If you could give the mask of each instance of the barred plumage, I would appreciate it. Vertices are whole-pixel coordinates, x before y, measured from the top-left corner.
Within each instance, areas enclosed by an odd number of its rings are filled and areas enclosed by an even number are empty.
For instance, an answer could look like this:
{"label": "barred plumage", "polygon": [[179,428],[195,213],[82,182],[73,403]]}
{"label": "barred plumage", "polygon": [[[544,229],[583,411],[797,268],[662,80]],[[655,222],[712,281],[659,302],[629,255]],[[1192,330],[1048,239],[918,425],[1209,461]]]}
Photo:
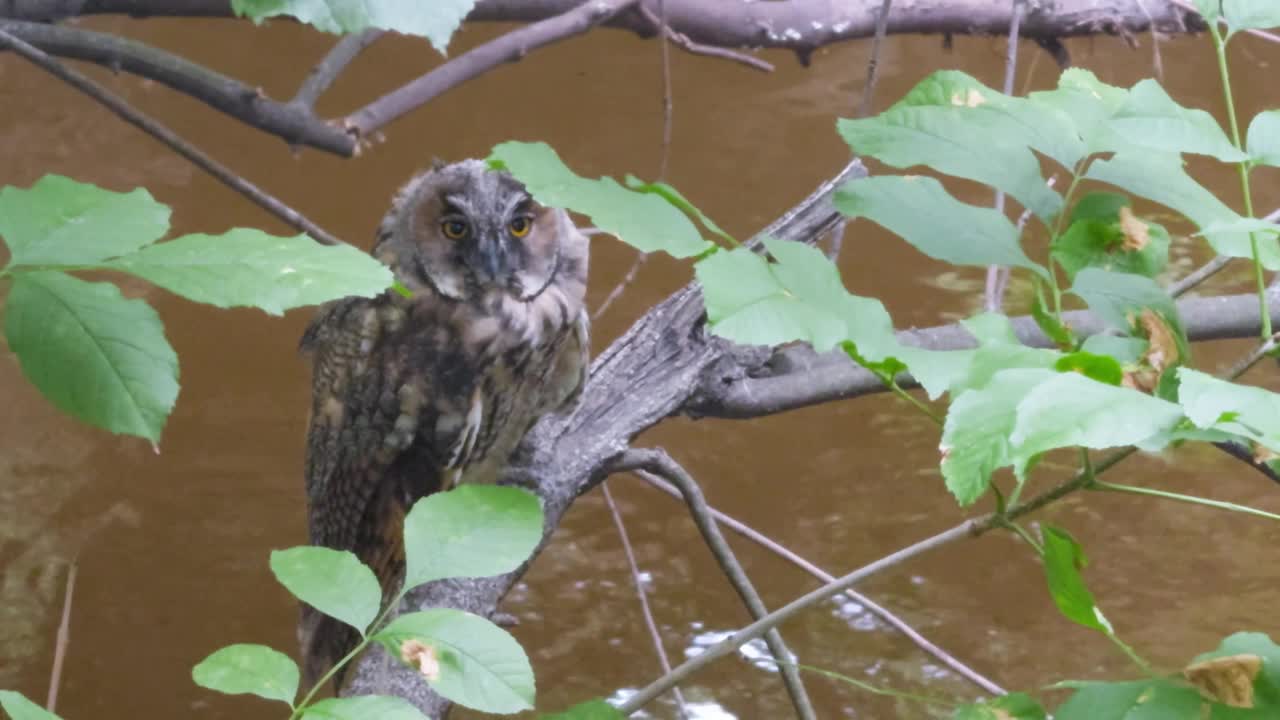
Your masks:
{"label": "barred plumage", "polygon": [[[494,482],[525,433],[542,414],[565,407],[579,392],[587,371],[588,322],[583,303],[588,262],[588,242],[563,211],[539,206],[515,179],[473,160],[435,168],[414,178],[400,191],[379,229],[374,255],[392,268],[398,280],[412,291],[411,299],[391,290],[375,298],[345,298],[322,307],[303,336],[302,349],[313,359],[313,398],[305,465],[311,543],[352,552],[376,571],[387,598],[397,591],[403,571],[402,522],[406,512],[418,498],[461,482]],[[305,606],[299,628],[306,677],[313,683],[354,646],[358,636],[348,627]]]}

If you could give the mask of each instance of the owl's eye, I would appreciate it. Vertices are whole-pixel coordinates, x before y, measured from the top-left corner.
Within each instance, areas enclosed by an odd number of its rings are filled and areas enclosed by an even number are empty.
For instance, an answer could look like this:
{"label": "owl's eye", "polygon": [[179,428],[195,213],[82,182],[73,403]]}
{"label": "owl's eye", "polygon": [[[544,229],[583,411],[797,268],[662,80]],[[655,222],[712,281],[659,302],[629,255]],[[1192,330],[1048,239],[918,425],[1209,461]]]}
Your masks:
{"label": "owl's eye", "polygon": [[466,236],[469,230],[469,224],[463,220],[453,219],[442,221],[441,228],[446,237],[455,240],[461,239]]}
{"label": "owl's eye", "polygon": [[528,217],[519,216],[511,220],[509,224],[509,230],[514,237],[521,238],[527,235],[531,231],[532,223]]}

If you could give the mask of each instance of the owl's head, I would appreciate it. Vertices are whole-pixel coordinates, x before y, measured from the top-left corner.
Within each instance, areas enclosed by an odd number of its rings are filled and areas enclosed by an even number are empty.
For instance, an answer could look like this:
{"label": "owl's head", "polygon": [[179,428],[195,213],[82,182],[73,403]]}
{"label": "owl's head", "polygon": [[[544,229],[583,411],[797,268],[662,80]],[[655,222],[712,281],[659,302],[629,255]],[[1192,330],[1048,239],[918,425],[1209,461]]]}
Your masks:
{"label": "owl's head", "polygon": [[585,238],[577,231],[565,212],[538,204],[518,181],[505,172],[492,170],[480,160],[468,160],[448,165],[439,165],[413,179],[401,190],[381,227],[375,254],[391,266],[409,287],[426,286],[445,297],[460,300],[489,296],[496,290],[527,301],[544,291],[566,260],[585,253]]}

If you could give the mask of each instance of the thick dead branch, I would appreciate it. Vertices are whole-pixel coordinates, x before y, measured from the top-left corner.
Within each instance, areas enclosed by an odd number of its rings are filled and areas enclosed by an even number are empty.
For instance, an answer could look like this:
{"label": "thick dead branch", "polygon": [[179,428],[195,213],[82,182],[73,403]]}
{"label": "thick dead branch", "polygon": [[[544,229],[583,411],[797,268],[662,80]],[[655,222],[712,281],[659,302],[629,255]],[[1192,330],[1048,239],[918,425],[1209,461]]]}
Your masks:
{"label": "thick dead branch", "polygon": [[[123,71],[153,80],[192,97],[244,123],[279,137],[294,145],[306,145],[348,157],[355,152],[356,143],[346,132],[316,117],[306,105],[279,102],[266,97],[262,91],[173,54],[123,37],[78,28],[1,19],[0,29],[53,56],[89,61],[117,71]],[[0,18],[4,16],[4,0],[0,0]]]}
{"label": "thick dead branch", "polygon": [[519,60],[535,49],[587,31],[634,4],[638,0],[594,0],[580,5],[572,5],[563,12],[513,31],[464,53],[349,115],[342,124],[357,137],[365,137],[443,93],[503,63]]}
{"label": "thick dead branch", "polygon": [[66,82],[103,105],[121,118],[160,141],[172,150],[283,221],[308,234],[316,241],[328,245],[345,244],[341,240],[282,202],[212,158],[167,127],[133,107],[121,97],[87,77],[66,66],[39,49],[6,32],[0,21],[0,49],[10,49],[44,70]]}
{"label": "thick dead branch", "polygon": [[[633,471],[667,479],[678,488],[705,542],[754,620],[759,620],[769,612],[722,534],[699,486],[692,476],[662,449],[632,449],[623,454],[612,468],[614,472]],[[816,720],[815,713],[792,654],[775,627],[765,634],[766,643],[781,675],[798,717],[802,720]]]}

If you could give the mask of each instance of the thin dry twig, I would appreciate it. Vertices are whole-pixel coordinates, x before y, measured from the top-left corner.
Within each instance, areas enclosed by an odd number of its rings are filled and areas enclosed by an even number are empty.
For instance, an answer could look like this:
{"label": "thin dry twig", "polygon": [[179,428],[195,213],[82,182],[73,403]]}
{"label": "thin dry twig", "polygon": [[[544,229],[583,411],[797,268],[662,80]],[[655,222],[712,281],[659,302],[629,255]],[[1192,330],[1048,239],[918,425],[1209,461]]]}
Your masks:
{"label": "thin dry twig", "polygon": [[309,73],[291,102],[313,110],[318,99],[332,84],[343,71],[366,49],[383,36],[384,31],[377,29],[369,29],[362,32],[342,37],[318,64]]}
{"label": "thin dry twig", "polygon": [[639,0],[595,0],[580,5],[559,15],[519,28],[464,53],[347,116],[341,124],[358,137],[366,138],[379,129],[445,92],[504,63],[522,58],[533,50],[588,31],[625,9],[636,4]]}
{"label": "thin dry twig", "polygon": [[[634,472],[657,474],[673,483],[680,491],[704,540],[752,616],[757,619],[767,616],[768,611],[712,517],[705,499],[695,480],[662,449],[628,449],[616,462],[615,471],[629,470]],[[764,634],[765,642],[778,665],[785,686],[798,716],[803,720],[816,720],[816,715],[798,670],[794,665],[794,657],[774,627]]]}
{"label": "thin dry twig", "polygon": [[659,18],[659,28],[661,32],[660,45],[662,77],[663,83],[663,122],[662,143],[657,181],[661,182],[665,180],[668,166],[673,127],[673,101],[669,46],[666,17],[666,0],[658,0]]}
{"label": "thin dry twig", "polygon": [[[1021,20],[1025,9],[1025,0],[1012,0],[1011,22],[1009,31],[1003,87],[1003,94],[1012,95],[1015,80]],[[1011,271],[1008,267],[993,265],[988,267],[986,276],[984,305],[987,312],[998,312],[1002,309],[1004,297]],[[995,194],[994,207],[997,212],[1004,214],[1006,197],[1003,191],[997,190]]]}
{"label": "thin dry twig", "polygon": [[[922,650],[987,692],[997,696],[1006,694],[1007,690],[963,663],[930,641],[891,611],[854,589],[850,588],[843,593],[851,600],[863,606],[873,614],[903,634]],[[717,521],[742,536],[775,554],[823,582],[833,582],[836,577],[774,540],[748,525],[714,508],[709,508],[712,515]],[[647,484],[677,499],[682,499],[679,490],[668,482],[650,474],[636,474]]]}
{"label": "thin dry twig", "polygon": [[883,0],[876,23],[870,58],[868,64],[866,81],[858,113],[859,117],[869,117],[873,109],[874,95],[878,79],[878,69],[879,59],[888,27],[892,0]]}
{"label": "thin dry twig", "polygon": [[[654,25],[655,29],[661,30],[669,41],[675,44],[691,54],[715,57],[740,63],[764,72],[772,72],[776,69],[773,64],[750,55],[730,49],[702,44],[692,41],[688,36],[673,29],[665,21],[658,18],[642,3],[636,7],[644,17]],[[660,5],[660,13],[665,17],[665,0]]]}
{"label": "thin dry twig", "polygon": [[635,260],[622,279],[611,291],[592,316],[593,323],[598,320],[635,280],[641,268],[648,259],[648,254],[642,251],[638,251]]}
{"label": "thin dry twig", "polygon": [[69,643],[70,622],[73,597],[78,564],[73,561],[69,566],[67,575],[61,619],[55,640],[55,650],[46,705],[46,709],[51,713],[56,712],[56,708],[66,654]]}
{"label": "thin dry twig", "polygon": [[162,124],[134,108],[121,97],[80,73],[67,67],[46,53],[7,32],[0,30],[0,48],[8,48],[102,104],[118,116],[152,136],[217,179],[290,225],[305,232],[318,242],[327,245],[346,244],[301,214],[212,158]]}
{"label": "thin dry twig", "polygon": [[[670,673],[672,668],[648,600],[648,596],[623,517],[613,498],[607,480],[601,486],[606,505],[611,515],[625,554],[644,620],[660,664],[663,673]],[[677,685],[671,689],[680,717],[688,719],[689,715],[683,694]]]}
{"label": "thin dry twig", "polygon": [[1150,24],[1150,33],[1153,51],[1153,64],[1155,73],[1157,80],[1163,82],[1164,78],[1163,73],[1163,64],[1160,46],[1160,37],[1157,29],[1155,20],[1153,16],[1143,0],[1135,0],[1139,8]]}

